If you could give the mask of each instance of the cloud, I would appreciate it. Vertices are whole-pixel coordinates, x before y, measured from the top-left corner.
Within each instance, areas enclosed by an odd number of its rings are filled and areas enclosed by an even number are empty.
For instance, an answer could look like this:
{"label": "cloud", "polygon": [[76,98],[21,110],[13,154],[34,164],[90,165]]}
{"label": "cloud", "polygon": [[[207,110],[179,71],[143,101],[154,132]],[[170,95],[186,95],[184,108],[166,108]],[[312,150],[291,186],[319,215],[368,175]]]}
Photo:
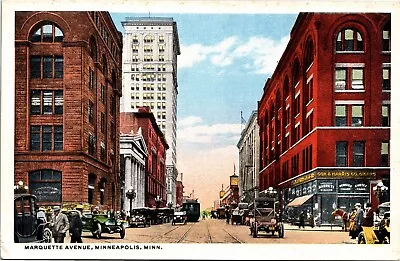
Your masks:
{"label": "cloud", "polygon": [[221,123],[210,125],[199,124],[203,120],[199,117],[191,116],[178,121],[179,126],[177,132],[178,140],[185,142],[196,143],[222,143],[228,141],[232,141],[233,137],[240,135],[241,129],[241,125],[237,124]]}
{"label": "cloud", "polygon": [[231,36],[214,45],[193,44],[188,46],[182,45],[181,48],[181,54],[178,59],[178,64],[179,68],[189,68],[200,62],[208,61],[212,64],[218,67],[223,67],[231,65],[237,62],[243,68],[257,74],[266,74],[271,73],[275,70],[276,66],[288,43],[290,38],[289,36],[282,37],[281,39],[277,40],[259,36],[250,37],[248,40],[241,43],[237,36]]}

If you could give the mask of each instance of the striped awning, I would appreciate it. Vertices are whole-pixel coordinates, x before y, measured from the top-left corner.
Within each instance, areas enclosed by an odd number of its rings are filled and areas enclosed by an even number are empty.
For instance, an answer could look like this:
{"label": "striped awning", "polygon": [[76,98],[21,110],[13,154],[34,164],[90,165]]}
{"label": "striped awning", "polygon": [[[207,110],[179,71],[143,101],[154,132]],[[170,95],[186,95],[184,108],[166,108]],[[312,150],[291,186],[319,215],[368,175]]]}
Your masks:
{"label": "striped awning", "polygon": [[294,207],[303,205],[303,204],[311,198],[314,194],[310,194],[312,195],[308,195],[299,197],[296,198],[287,205],[287,207]]}

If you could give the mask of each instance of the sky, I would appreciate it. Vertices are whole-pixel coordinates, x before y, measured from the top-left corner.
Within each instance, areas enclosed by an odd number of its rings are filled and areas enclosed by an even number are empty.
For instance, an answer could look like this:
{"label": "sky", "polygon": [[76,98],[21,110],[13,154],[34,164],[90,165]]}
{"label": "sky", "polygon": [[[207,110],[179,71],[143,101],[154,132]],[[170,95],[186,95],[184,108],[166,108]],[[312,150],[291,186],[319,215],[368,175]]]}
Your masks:
{"label": "sky", "polygon": [[[257,103],[262,97],[262,91],[267,78],[271,76],[289,40],[290,33],[298,14],[244,14],[170,13],[166,14],[158,13],[150,13],[152,17],[172,17],[177,24],[181,53],[178,57],[178,66],[177,165],[179,173],[183,173],[183,180],[185,195],[189,195],[194,189],[194,197],[199,199],[202,209],[213,206],[213,200],[218,200],[220,190],[222,185],[227,186],[229,182],[229,177],[234,171],[238,174],[238,158],[239,154],[237,146],[244,125],[241,125],[241,113],[247,122],[253,110],[257,110]],[[120,32],[124,33],[121,23],[127,17],[148,17],[149,13],[118,13],[110,12],[114,22]]]}

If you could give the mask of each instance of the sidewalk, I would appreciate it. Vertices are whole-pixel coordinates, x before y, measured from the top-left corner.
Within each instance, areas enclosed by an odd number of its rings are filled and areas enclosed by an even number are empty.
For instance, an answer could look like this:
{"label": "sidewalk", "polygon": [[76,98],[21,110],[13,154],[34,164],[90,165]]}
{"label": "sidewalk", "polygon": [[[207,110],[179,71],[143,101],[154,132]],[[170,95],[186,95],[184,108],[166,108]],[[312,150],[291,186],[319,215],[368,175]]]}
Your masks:
{"label": "sidewalk", "polygon": [[305,226],[305,228],[299,228],[298,226],[292,225],[288,223],[284,223],[284,228],[285,230],[289,230],[308,231],[331,231],[338,232],[342,231],[345,232],[342,229],[342,227],[336,226],[314,226],[313,228],[310,226]]}

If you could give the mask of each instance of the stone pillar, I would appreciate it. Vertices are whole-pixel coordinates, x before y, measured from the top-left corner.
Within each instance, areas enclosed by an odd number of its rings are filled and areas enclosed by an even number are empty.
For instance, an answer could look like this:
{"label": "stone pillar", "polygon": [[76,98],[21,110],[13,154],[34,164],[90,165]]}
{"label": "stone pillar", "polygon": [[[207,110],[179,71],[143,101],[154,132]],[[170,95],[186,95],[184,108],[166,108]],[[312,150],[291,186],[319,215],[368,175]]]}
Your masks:
{"label": "stone pillar", "polygon": [[130,205],[130,201],[126,196],[126,192],[129,188],[131,185],[132,166],[131,161],[131,156],[129,155],[124,155],[125,165],[125,186],[124,190],[125,204],[124,208],[125,210],[129,210]]}

